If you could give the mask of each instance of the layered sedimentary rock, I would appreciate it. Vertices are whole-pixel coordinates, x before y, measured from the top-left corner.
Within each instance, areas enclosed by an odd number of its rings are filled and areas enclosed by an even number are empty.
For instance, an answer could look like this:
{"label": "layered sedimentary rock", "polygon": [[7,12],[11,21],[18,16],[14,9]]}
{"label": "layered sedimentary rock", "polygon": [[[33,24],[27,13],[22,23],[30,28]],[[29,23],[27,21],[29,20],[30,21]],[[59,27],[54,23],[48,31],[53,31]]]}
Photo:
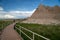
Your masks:
{"label": "layered sedimentary rock", "polygon": [[24,21],[22,22],[28,23],[32,23],[45,24],[53,24],[51,23],[56,24],[60,23],[60,7],[58,6],[51,7],[42,5],[40,5],[32,15],[31,17]]}

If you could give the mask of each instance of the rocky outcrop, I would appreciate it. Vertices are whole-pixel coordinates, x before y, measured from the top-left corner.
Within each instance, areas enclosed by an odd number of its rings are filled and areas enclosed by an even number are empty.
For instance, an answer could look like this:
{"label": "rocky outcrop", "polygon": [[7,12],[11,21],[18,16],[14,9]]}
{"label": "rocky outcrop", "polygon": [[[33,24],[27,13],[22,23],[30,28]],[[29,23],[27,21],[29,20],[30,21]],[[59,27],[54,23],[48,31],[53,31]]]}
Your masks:
{"label": "rocky outcrop", "polygon": [[50,7],[48,6],[40,5],[32,15],[32,16],[25,21],[22,22],[28,23],[32,23],[45,24],[49,24],[54,23],[55,24],[56,23],[60,23],[60,7],[58,6]]}

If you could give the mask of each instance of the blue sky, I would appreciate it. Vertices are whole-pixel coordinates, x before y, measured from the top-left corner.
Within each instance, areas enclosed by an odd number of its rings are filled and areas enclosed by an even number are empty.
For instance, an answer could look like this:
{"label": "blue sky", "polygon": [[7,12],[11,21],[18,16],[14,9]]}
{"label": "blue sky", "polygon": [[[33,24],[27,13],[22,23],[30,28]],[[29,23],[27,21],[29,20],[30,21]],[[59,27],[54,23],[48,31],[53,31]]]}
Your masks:
{"label": "blue sky", "polygon": [[1,4],[2,6],[4,9],[4,10],[8,11],[13,10],[24,10],[24,11],[28,10],[29,11],[34,9],[37,8],[40,3],[44,4],[45,5],[51,6],[58,5],[60,6],[60,4],[59,0],[42,0],[44,1],[40,0],[1,0],[0,2],[0,6]]}
{"label": "blue sky", "polygon": [[6,11],[15,10],[25,10],[23,11],[29,10],[29,11],[34,9],[40,4],[40,0],[34,1],[36,0],[2,0],[1,4]]}
{"label": "blue sky", "polygon": [[[2,18],[2,19],[5,18],[24,18],[32,15],[32,14],[40,4],[42,4],[46,6],[53,6],[57,5],[60,6],[60,0],[0,0],[0,6],[1,4],[0,9],[0,18]],[[4,16],[5,17],[3,17],[3,16]]]}

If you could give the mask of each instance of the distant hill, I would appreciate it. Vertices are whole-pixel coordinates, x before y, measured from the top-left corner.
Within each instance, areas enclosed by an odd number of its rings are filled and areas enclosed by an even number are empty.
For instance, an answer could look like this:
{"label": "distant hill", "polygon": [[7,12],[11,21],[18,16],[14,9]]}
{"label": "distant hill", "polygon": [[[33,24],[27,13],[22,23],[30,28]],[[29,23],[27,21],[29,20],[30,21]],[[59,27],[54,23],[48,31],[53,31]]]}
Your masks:
{"label": "distant hill", "polygon": [[56,23],[60,23],[60,7],[56,5],[57,6],[52,7],[41,5],[40,5],[32,15],[32,16],[25,21],[22,22],[32,23],[45,24],[51,24],[51,23],[55,24]]}

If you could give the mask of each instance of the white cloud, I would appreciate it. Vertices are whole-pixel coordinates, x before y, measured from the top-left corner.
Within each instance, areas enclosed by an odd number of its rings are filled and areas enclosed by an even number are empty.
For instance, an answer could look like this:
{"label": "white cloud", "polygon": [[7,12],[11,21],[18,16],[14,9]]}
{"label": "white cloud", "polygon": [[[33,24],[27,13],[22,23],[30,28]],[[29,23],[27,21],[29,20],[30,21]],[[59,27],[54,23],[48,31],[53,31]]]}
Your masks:
{"label": "white cloud", "polygon": [[3,15],[0,15],[0,18],[4,18]]}
{"label": "white cloud", "polygon": [[1,8],[0,6],[0,10],[3,10],[2,6]]}
{"label": "white cloud", "polygon": [[0,13],[7,13],[4,11],[0,11]]}
{"label": "white cloud", "polygon": [[16,18],[14,16],[10,15],[6,15],[8,14],[4,15],[0,15],[1,20],[2,19],[5,19],[10,18],[8,19],[12,18]]}
{"label": "white cloud", "polygon": [[10,11],[9,13],[16,16],[16,15],[20,16],[24,16],[29,17],[33,14],[36,9],[32,10],[34,11]]}
{"label": "white cloud", "polygon": [[14,16],[6,14],[6,15],[3,16],[6,18],[14,18]]}
{"label": "white cloud", "polygon": [[32,13],[37,9],[32,10],[34,11],[9,11],[9,13]]}
{"label": "white cloud", "polygon": [[3,11],[3,9],[4,8],[0,7],[0,18],[4,18],[2,19],[7,18],[17,18],[26,17],[30,17],[36,9],[35,9],[32,11],[7,11],[9,12]]}

